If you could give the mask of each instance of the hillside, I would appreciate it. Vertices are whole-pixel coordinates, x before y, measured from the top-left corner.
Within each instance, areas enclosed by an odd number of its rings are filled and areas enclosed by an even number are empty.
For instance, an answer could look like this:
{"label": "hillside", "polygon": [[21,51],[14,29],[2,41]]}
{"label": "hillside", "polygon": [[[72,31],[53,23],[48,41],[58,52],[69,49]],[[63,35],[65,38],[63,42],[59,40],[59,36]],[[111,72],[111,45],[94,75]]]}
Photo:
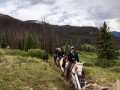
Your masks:
{"label": "hillside", "polygon": [[[44,49],[51,53],[52,53],[55,47],[58,46],[62,46],[67,44],[71,45],[75,45],[77,49],[81,49],[81,45],[84,43],[86,43],[94,45],[96,44],[97,36],[97,35],[99,32],[97,27],[91,27],[87,26],[81,27],[65,25],[64,26],[52,25],[49,24],[44,22],[45,23],[39,24],[41,23],[35,23],[32,21],[31,20],[27,21],[21,21],[7,15],[0,14],[0,37],[4,35],[5,37],[5,41],[10,48],[15,49],[23,49],[24,40],[25,38],[26,32],[30,32],[33,36],[33,37],[38,49],[39,48]],[[120,45],[120,39],[114,36],[113,37],[113,41],[116,47],[119,47]]]}
{"label": "hillside", "polygon": [[112,34],[115,36],[120,38],[120,32],[113,31]]}

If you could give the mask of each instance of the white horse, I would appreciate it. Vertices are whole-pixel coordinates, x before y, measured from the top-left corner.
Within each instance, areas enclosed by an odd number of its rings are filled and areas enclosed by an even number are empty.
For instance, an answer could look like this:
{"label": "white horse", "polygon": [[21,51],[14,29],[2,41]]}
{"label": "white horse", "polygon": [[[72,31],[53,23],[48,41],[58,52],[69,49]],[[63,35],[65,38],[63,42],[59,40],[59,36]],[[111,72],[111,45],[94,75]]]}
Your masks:
{"label": "white horse", "polygon": [[75,89],[76,89],[80,90],[81,88],[81,86],[80,85],[83,73],[83,63],[85,62],[79,63],[81,62],[76,62],[76,63],[73,67],[71,73],[71,79],[75,87]]}
{"label": "white horse", "polygon": [[56,59],[56,64],[58,68],[60,65],[60,58],[58,56]]}

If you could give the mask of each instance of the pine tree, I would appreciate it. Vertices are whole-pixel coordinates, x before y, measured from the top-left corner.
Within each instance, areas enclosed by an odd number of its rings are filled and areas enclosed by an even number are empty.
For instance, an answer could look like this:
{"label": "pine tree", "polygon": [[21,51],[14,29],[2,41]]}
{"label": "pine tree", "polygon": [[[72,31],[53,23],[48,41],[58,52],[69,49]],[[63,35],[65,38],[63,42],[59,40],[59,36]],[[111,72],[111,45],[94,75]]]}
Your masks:
{"label": "pine tree", "polygon": [[105,22],[104,23],[102,27],[100,27],[100,29],[99,36],[97,48],[98,52],[98,58],[101,59],[102,59],[110,61],[108,60],[114,60],[116,58],[116,54],[112,41],[112,36],[110,30],[109,32],[109,28]]}
{"label": "pine tree", "polygon": [[24,50],[27,51],[28,49],[32,49],[35,48],[35,43],[31,34],[27,32],[25,37],[24,46]]}

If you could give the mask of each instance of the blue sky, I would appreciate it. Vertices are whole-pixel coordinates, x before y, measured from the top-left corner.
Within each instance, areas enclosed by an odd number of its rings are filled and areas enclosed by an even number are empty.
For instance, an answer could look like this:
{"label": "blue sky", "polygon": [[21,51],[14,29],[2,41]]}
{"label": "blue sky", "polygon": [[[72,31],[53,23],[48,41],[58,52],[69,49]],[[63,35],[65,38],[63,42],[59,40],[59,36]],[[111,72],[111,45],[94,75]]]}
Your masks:
{"label": "blue sky", "polygon": [[106,21],[111,31],[119,31],[120,33],[120,0],[82,0],[0,0],[0,13],[9,15],[16,18],[24,21],[25,20],[38,20],[40,21],[44,19],[48,22],[52,24],[64,25],[83,26],[94,26],[99,27],[104,23],[102,22]]}

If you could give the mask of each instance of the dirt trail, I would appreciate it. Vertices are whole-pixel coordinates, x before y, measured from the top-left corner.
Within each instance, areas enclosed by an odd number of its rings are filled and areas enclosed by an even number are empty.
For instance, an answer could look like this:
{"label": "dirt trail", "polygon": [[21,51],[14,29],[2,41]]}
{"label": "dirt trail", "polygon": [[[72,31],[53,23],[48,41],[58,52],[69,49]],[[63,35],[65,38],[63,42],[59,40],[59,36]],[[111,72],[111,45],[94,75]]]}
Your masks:
{"label": "dirt trail", "polygon": [[[71,85],[70,81],[66,81],[65,79],[66,78],[61,76],[62,79],[66,87],[65,90],[74,90],[76,89],[72,86]],[[54,70],[60,74],[60,68],[53,64],[54,63],[48,62],[49,66],[53,67]]]}
{"label": "dirt trail", "polygon": [[74,90],[76,89],[72,86],[71,85],[70,81],[66,81],[65,78],[62,77],[62,79],[64,82],[64,83],[68,88],[68,90]]}

